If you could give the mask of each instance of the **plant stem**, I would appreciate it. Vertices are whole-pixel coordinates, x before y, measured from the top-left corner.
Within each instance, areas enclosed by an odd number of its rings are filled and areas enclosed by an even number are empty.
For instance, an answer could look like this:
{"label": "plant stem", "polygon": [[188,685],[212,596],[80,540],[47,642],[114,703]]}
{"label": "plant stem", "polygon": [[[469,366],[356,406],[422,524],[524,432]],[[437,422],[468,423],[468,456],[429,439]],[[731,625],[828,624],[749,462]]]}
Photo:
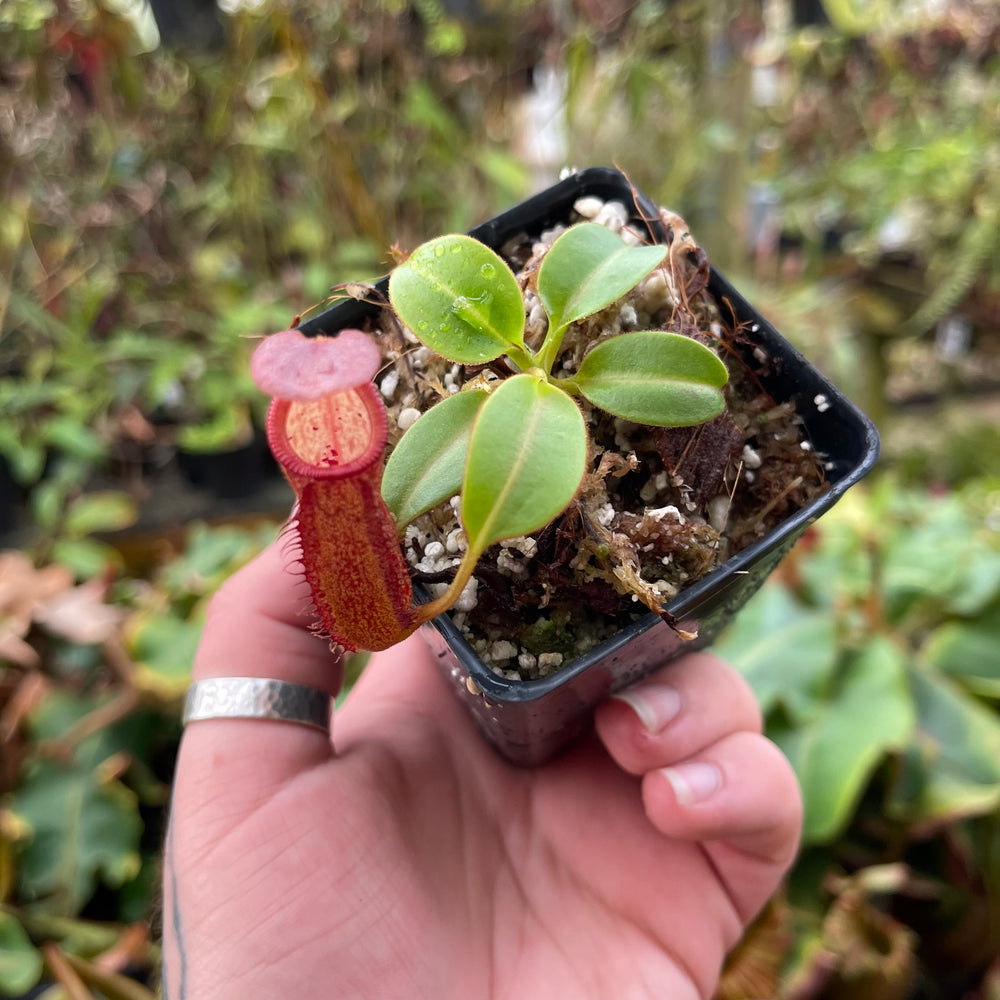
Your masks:
{"label": "plant stem", "polygon": [[92,1000],[92,994],[76,971],[69,963],[66,956],[55,943],[49,942],[42,946],[42,951],[50,972],[62,988],[69,1000]]}
{"label": "plant stem", "polygon": [[471,549],[467,549],[451,583],[443,594],[437,598],[421,606],[417,610],[418,624],[423,624],[450,609],[458,600],[472,575],[476,565],[482,552]]}
{"label": "plant stem", "polygon": [[532,368],[540,366],[539,359],[540,355],[534,355],[529,351],[513,344],[505,351],[506,355],[522,372],[526,372]]}
{"label": "plant stem", "polygon": [[556,378],[550,377],[548,380],[551,384],[572,396],[578,396],[582,394],[578,384],[573,378]]}
{"label": "plant stem", "polygon": [[90,962],[70,953],[64,953],[61,958],[86,985],[99,991],[110,1000],[156,1000],[153,992],[140,983],[112,970],[104,969],[95,962]]}
{"label": "plant stem", "polygon": [[568,324],[566,324],[553,331],[549,331],[536,357],[536,364],[542,369],[546,376],[550,375],[553,365],[561,346]]}

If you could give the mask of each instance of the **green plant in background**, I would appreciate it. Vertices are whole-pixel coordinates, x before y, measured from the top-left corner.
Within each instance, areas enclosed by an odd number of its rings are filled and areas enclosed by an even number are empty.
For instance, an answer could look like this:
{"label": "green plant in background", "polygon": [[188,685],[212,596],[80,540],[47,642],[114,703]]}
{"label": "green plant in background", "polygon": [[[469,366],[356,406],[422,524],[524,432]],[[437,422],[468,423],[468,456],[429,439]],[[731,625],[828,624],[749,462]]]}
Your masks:
{"label": "green plant in background", "polygon": [[[246,432],[257,397],[245,380],[248,332],[272,330],[291,318],[274,316],[274,303],[297,298],[303,311],[329,294],[330,275],[348,270],[368,278],[382,270],[388,223],[401,236],[457,227],[524,193],[524,173],[505,149],[498,106],[500,67],[485,63],[471,80],[463,70],[471,43],[432,2],[416,22],[390,0],[361,10],[309,0],[247,7],[224,19],[226,42],[210,59],[185,51],[145,50],[129,23],[99,0],[66,6],[35,0],[6,3],[0,26],[0,59],[19,70],[3,84],[12,115],[0,125],[0,364],[5,406],[0,445],[20,483],[30,488],[46,478],[70,497],[137,449],[122,423],[172,421],[188,446],[204,451]],[[170,445],[174,435],[156,430],[158,444]],[[497,44],[514,45],[512,34],[500,32]]]}
{"label": "green plant in background", "polygon": [[[1000,287],[997,259],[1000,205],[997,165],[1000,161],[1000,96],[991,45],[980,42],[1000,30],[996,4],[968,4],[960,15],[953,4],[934,12],[915,9],[889,20],[867,35],[850,38],[833,29],[790,37],[787,47],[789,84],[768,114],[784,141],[773,145],[771,185],[782,201],[781,214],[786,231],[800,237],[812,275],[834,274],[866,370],[865,407],[881,426],[891,419],[893,355],[923,340],[924,365],[915,391],[953,397],[960,388],[958,358],[941,349],[942,327],[955,319],[967,330],[959,355],[988,343]],[[953,376],[943,391],[938,383],[942,360]],[[834,24],[844,24],[833,10],[857,5],[830,5]],[[826,100],[831,88],[838,88],[843,100]]]}
{"label": "green plant in background", "polygon": [[[766,585],[715,649],[748,678],[766,714],[768,733],[788,755],[798,775],[805,800],[804,852],[788,886],[792,911],[784,917],[795,930],[796,947],[772,956],[775,968],[787,963],[780,996],[790,995],[817,961],[834,950],[838,981],[858,989],[869,972],[882,986],[878,996],[909,995],[892,978],[886,939],[897,942],[893,954],[911,978],[923,961],[922,974],[942,983],[953,971],[933,964],[950,961],[968,977],[967,989],[982,976],[993,946],[984,930],[948,941],[946,927],[971,923],[1000,906],[1000,876],[992,843],[1000,831],[1000,657],[1000,483],[987,481],[960,494],[936,497],[898,487],[884,478],[873,491],[849,497],[796,551],[775,581]],[[864,906],[838,917],[854,927],[853,956],[841,953],[845,942],[830,915],[863,885]],[[879,899],[883,937],[864,929],[865,912]],[[966,873],[953,883],[952,865]]]}
{"label": "green plant in background", "polygon": [[[17,996],[31,989],[43,975],[58,980],[61,958],[95,994],[114,1000],[151,1000],[154,993],[95,960],[104,952],[120,953],[148,972],[156,968],[158,952],[149,927],[156,895],[156,860],[162,841],[172,762],[179,734],[178,714],[209,598],[226,578],[274,539],[277,525],[265,522],[258,528],[192,526],[179,553],[159,564],[148,581],[125,574],[109,584],[104,568],[76,586],[72,574],[56,562],[37,570],[25,556],[0,552],[0,576],[6,585],[0,601],[0,659],[5,663],[1,684],[12,692],[0,737],[0,935],[0,994]],[[23,735],[9,725],[14,713],[23,724]]]}
{"label": "green plant in background", "polygon": [[758,13],[743,3],[690,0],[672,5],[668,15],[656,0],[643,0],[637,4],[616,6],[617,20],[577,17],[568,24],[563,66],[566,84],[567,161],[577,163],[615,163],[658,203],[671,206],[687,220],[703,245],[712,248],[713,263],[728,271],[745,267],[746,251],[740,239],[745,225],[747,189],[757,176],[758,165],[748,154],[761,121],[754,102],[749,51],[754,34],[761,26]]}

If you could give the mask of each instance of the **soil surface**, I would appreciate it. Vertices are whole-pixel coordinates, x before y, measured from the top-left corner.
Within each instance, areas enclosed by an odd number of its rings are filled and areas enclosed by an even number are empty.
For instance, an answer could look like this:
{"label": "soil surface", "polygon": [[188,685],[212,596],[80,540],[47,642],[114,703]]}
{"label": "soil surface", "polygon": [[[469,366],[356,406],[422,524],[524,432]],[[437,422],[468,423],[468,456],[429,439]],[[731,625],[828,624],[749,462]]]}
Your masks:
{"label": "soil surface", "polygon": [[[826,488],[822,458],[813,451],[791,403],[776,403],[760,385],[767,358],[752,349],[753,331],[734,326],[708,290],[710,263],[677,215],[661,212],[671,249],[665,262],[619,302],[569,328],[553,375],[573,375],[588,350],[600,340],[629,330],[658,329],[689,335],[714,350],[728,368],[727,411],[707,424],[681,428],[646,427],[611,416],[579,398],[591,439],[587,474],[575,500],[560,517],[531,536],[504,541],[487,551],[451,616],[484,661],[496,672],[511,679],[531,679],[551,673],[652,609],[657,611],[681,590],[773,528]],[[391,446],[420,413],[473,378],[494,377],[484,368],[453,364],[431,353],[386,309],[375,332],[388,363],[378,382],[390,414]],[[416,582],[434,594],[443,590],[465,551],[457,498],[422,516],[408,527],[403,545]],[[564,227],[511,242],[501,250],[525,291],[528,345],[536,348],[544,337],[546,320],[534,290],[534,279],[544,253]],[[587,198],[577,203],[574,221],[600,221],[634,244],[645,238],[630,227],[624,205]]]}

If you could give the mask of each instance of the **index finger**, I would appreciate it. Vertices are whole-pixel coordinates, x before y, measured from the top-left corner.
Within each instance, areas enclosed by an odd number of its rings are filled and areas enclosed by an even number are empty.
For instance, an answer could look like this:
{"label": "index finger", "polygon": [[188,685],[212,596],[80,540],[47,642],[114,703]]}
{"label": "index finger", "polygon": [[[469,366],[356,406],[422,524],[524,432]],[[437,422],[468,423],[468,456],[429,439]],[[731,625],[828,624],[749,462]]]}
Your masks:
{"label": "index finger", "polygon": [[194,681],[226,676],[268,677],[313,687],[335,696],[339,692],[343,677],[343,657],[330,652],[328,645],[310,629],[315,619],[309,588],[295,554],[294,539],[279,539],[230,578],[211,599],[204,632],[195,658],[192,677]]}
{"label": "index finger", "polygon": [[[203,635],[194,660],[193,681],[225,677],[268,678],[311,687],[335,697],[343,681],[343,657],[330,652],[328,643],[310,631],[314,617],[309,589],[296,561],[294,538],[276,541],[225,583],[211,600]],[[237,812],[250,808],[277,791],[293,777],[332,758],[332,746],[329,733],[287,721],[251,718],[213,718],[189,723],[182,742],[178,766],[178,792],[182,794],[186,782],[198,786],[223,813],[222,798]]]}

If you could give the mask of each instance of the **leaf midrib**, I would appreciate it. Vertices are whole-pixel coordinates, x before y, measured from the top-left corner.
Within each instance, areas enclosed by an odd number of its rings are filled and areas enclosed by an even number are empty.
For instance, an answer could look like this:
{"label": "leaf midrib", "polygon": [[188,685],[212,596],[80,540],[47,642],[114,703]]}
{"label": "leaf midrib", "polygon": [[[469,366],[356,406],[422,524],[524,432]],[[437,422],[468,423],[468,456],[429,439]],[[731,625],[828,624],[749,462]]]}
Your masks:
{"label": "leaf midrib", "polygon": [[[503,488],[497,495],[491,508],[491,512],[477,535],[480,539],[487,534],[489,529],[496,521],[507,497],[510,495],[517,473],[524,467],[529,449],[524,446],[524,442],[529,436],[534,434],[540,419],[540,410],[533,405],[527,430],[522,436],[517,459],[511,468]],[[477,551],[483,551],[491,542],[477,543]],[[537,390],[533,385],[532,389],[536,394],[535,403],[538,399]],[[472,543],[470,538],[470,548]]]}

